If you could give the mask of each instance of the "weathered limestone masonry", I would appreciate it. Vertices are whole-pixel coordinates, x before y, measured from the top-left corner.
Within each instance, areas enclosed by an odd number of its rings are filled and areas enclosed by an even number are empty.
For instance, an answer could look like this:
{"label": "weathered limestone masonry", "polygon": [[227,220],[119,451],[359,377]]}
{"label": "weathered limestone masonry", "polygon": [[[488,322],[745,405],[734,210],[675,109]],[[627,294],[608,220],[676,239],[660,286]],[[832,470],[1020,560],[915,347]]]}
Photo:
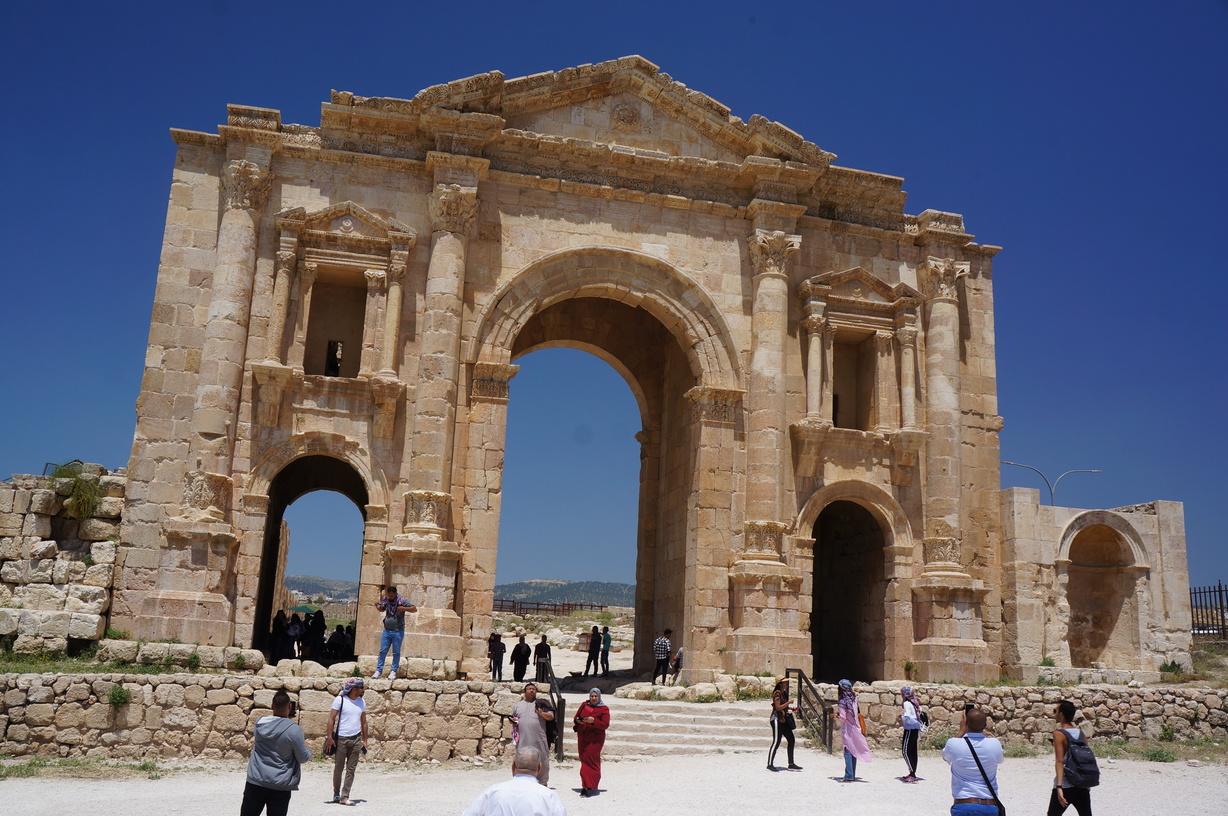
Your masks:
{"label": "weathered limestone masonry", "polygon": [[688,655],[684,680],[803,667],[822,680],[901,678],[909,662],[924,680],[987,680],[1044,656],[1138,670],[1190,659],[1180,505],[1161,502],[1162,512],[1027,513],[1015,494],[1000,495],[992,268],[998,247],[974,242],[958,213],[905,213],[901,178],[835,166],[834,155],[760,115],[746,121],[637,56],[512,80],[495,71],[427,89],[408,100],[333,92],[316,126],[283,123],[278,110],[232,105],[217,133],[172,131],[178,146],[131,460],[112,624],[145,639],[263,647],[285,558],[284,508],[304,493],[325,488],[348,495],[365,516],[363,544],[336,557],[361,562],[358,652],[375,652],[379,625],[372,605],[382,584],[395,583],[420,607],[403,644],[408,655],[455,662],[462,677],[482,676],[493,600],[507,415],[518,358],[539,348],[565,346],[592,352],[623,374],[639,405],[641,464],[637,538],[636,669],[648,671],[654,634],[669,626]]}
{"label": "weathered limestone masonry", "polygon": [[64,503],[71,483],[65,479],[54,481],[42,476],[14,475],[10,482],[0,482],[0,643],[7,639],[14,651],[25,653],[58,652],[102,638],[106,628],[126,478],[122,473],[110,474],[98,465],[86,465],[81,478],[97,483],[102,494],[92,515],[80,520],[69,515]]}
{"label": "weathered limestone masonry", "polygon": [[[0,675],[0,753],[17,756],[32,754],[69,757],[112,758],[135,757],[184,757],[246,759],[251,749],[253,727],[257,718],[270,714],[273,694],[283,687],[300,705],[298,721],[317,752],[326,733],[329,709],[343,681],[335,678],[281,678],[180,674],[158,675],[8,675]],[[499,715],[509,715],[520,694],[492,683],[459,681],[399,680],[365,693],[371,739],[370,758],[389,761],[501,756],[511,744],[511,723]],[[111,705],[111,689],[118,684],[129,693],[126,705]]]}

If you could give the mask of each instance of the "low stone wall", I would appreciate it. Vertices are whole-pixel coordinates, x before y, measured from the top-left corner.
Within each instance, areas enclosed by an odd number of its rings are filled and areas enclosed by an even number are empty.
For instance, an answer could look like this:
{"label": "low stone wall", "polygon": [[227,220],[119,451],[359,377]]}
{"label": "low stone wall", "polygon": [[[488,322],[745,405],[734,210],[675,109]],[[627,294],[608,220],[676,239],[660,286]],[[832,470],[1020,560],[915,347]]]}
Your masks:
{"label": "low stone wall", "polygon": [[193,644],[151,643],[106,639],[101,641],[97,655],[99,662],[105,663],[116,662],[190,669],[214,669],[223,668],[240,671],[259,672],[265,668],[265,658],[262,651],[235,647],[202,646]]}
{"label": "low stone wall", "polygon": [[113,580],[120,517],[126,483],[124,474],[111,474],[98,465],[84,465],[81,478],[96,483],[102,495],[92,515],[80,520],[72,517],[65,505],[72,482],[29,475],[14,475],[10,482],[0,482],[0,638],[11,639],[14,652],[68,651],[72,641],[96,641],[104,636]]}
{"label": "low stone wall", "polygon": [[[165,675],[0,675],[0,754],[98,758],[157,757],[246,758],[250,751],[254,721],[270,713],[272,695],[283,687],[299,705],[298,719],[313,750],[319,753],[327,726],[329,710],[342,685],[341,679],[177,674]],[[398,680],[369,682],[366,696],[372,759],[392,761],[502,756],[511,744],[511,723],[503,718],[519,699],[520,686],[467,681]],[[129,700],[125,705],[111,705],[112,687],[126,689]]]}

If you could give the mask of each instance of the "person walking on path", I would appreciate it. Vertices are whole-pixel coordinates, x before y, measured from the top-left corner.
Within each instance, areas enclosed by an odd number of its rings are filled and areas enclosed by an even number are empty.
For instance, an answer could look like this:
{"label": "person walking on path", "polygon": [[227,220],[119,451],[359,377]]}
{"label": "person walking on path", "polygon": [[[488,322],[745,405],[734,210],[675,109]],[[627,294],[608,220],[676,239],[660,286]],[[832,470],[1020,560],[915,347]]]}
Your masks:
{"label": "person walking on path", "polygon": [[596,793],[599,787],[601,776],[601,754],[610,720],[609,708],[602,701],[600,689],[592,688],[589,693],[588,700],[581,704],[573,719],[577,736],[577,746],[581,767],[581,797],[588,797]]}
{"label": "person walking on path", "polygon": [[1077,786],[1065,777],[1065,761],[1072,742],[1085,745],[1086,741],[1082,731],[1073,724],[1078,710],[1070,700],[1063,700],[1058,704],[1055,714],[1058,726],[1052,735],[1052,741],[1055,752],[1055,781],[1046,816],[1061,816],[1070,805],[1074,806],[1078,816],[1091,816],[1090,787]]}
{"label": "person walking on path", "polygon": [[612,644],[612,637],[609,631],[609,626],[603,626],[602,631],[601,662],[601,668],[602,676],[608,678],[610,674],[609,663],[609,655]]}
{"label": "person walking on path", "polygon": [[503,679],[502,671],[503,667],[503,659],[506,648],[499,633],[492,632],[488,642],[488,655],[490,662],[490,671],[492,681],[501,682]]}
{"label": "person walking on path", "polygon": [[903,728],[901,751],[908,769],[908,774],[900,780],[907,783],[913,783],[920,780],[916,775],[918,760],[918,751],[919,735],[922,729],[921,708],[911,687],[901,687],[902,705],[901,721]]}
{"label": "person walking on path", "polygon": [[653,646],[655,661],[652,683],[655,686],[658,673],[661,677],[663,685],[667,677],[672,646],[669,636],[672,634],[672,629],[664,629],[663,635],[655,640]]}
{"label": "person walking on path", "polygon": [[345,681],[342,691],[332,703],[324,749],[327,754],[331,745],[336,745],[333,775],[333,803],[350,805],[349,797],[360,755],[367,753],[368,729],[365,702],[362,698],[365,690],[362,678],[356,677]]}
{"label": "person walking on path", "polygon": [[283,690],[277,690],[272,699],[272,715],[259,718],[255,725],[254,744],[249,760],[240,816],[258,816],[264,810],[268,816],[286,816],[292,791],[297,790],[301,777],[301,764],[310,760],[313,752],[307,747],[301,727],[292,720],[292,703],[288,694]]}
{"label": "person walking on path", "polygon": [[518,642],[513,649],[510,657],[510,661],[513,667],[514,679],[517,682],[523,682],[531,657],[532,649],[526,644],[526,635],[520,635]]}
{"label": "person walking on path", "polygon": [[540,755],[540,761],[537,771],[537,778],[541,785],[548,785],[550,768],[549,757],[550,744],[547,734],[547,722],[554,720],[555,714],[548,704],[541,705],[547,701],[537,699],[537,686],[533,683],[527,683],[524,688],[524,698],[514,706],[511,716],[519,727],[519,738],[518,747],[528,747],[536,749]]}
{"label": "person walking on path", "polygon": [[974,707],[970,707],[965,710],[957,736],[948,740],[941,754],[951,768],[953,804],[950,811],[951,816],[994,816],[998,815],[996,769],[1005,760],[1002,746],[998,739],[984,736],[987,718],[984,712]]}
{"label": "person walking on path", "polygon": [[546,669],[551,660],[551,648],[547,641],[547,636],[543,634],[539,642],[534,648],[534,663],[536,670],[536,674],[535,678],[537,683],[547,683]]}
{"label": "person walking on path", "polygon": [[376,603],[376,608],[384,613],[381,642],[376,671],[372,679],[378,679],[383,673],[386,655],[391,647],[392,653],[392,660],[389,678],[395,677],[398,671],[400,654],[404,633],[406,612],[415,613],[418,609],[400,594],[395,586],[390,585],[385,588],[383,597]]}
{"label": "person walking on path", "polygon": [[778,770],[773,762],[782,739],[786,741],[789,770],[802,770],[801,766],[797,765],[794,758],[795,746],[795,719],[791,711],[797,708],[791,704],[789,698],[789,680],[781,679],[776,685],[772,695],[772,709],[770,720],[772,731],[772,744],[769,751],[767,769],[773,771]]}
{"label": "person walking on path", "polygon": [[839,696],[837,716],[840,723],[845,763],[845,773],[842,782],[856,782],[856,768],[858,760],[869,762],[873,759],[865,737],[864,720],[860,714],[856,695],[849,680],[843,678],[839,683]]}
{"label": "person walking on path", "polygon": [[513,779],[488,786],[465,810],[461,816],[567,816],[565,806],[556,792],[538,783],[536,777],[542,757],[534,747],[523,747],[516,750],[512,767]]}
{"label": "person walking on path", "polygon": [[598,626],[593,625],[589,637],[586,663],[583,676],[596,675],[599,670],[600,657],[602,640]]}

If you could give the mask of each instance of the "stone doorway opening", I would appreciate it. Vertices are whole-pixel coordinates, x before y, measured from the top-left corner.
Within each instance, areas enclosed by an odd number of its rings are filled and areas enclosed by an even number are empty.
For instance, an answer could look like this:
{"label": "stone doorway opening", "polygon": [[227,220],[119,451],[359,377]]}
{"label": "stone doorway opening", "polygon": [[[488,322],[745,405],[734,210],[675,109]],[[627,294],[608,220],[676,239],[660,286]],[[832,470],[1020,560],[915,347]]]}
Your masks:
{"label": "stone doorway opening", "polygon": [[[268,652],[270,628],[279,590],[284,580],[287,555],[285,550],[286,538],[282,531],[286,509],[298,499],[312,492],[323,490],[333,491],[346,497],[356,505],[364,521],[369,500],[367,488],[360,475],[347,462],[325,455],[308,455],[295,460],[284,467],[270,483],[268,508],[263,539],[259,585],[254,618],[253,647]],[[336,558],[353,560],[362,558],[362,540],[356,545],[341,541],[336,544]]]}
{"label": "stone doorway opening", "polygon": [[834,501],[821,511],[813,528],[814,548],[814,597],[811,618],[811,631],[814,679],[823,682],[836,682],[841,679],[872,681],[884,678],[886,632],[885,603],[887,585],[884,561],[885,536],[878,522],[868,510],[853,501]]}
{"label": "stone doorway opening", "polygon": [[1121,534],[1107,525],[1091,525],[1078,532],[1071,542],[1069,552],[1067,595],[1070,611],[1068,638],[1072,666],[1086,668],[1100,663],[1110,668],[1129,669],[1138,668],[1139,642],[1138,611],[1136,584],[1141,572],[1135,568],[1132,550]]}

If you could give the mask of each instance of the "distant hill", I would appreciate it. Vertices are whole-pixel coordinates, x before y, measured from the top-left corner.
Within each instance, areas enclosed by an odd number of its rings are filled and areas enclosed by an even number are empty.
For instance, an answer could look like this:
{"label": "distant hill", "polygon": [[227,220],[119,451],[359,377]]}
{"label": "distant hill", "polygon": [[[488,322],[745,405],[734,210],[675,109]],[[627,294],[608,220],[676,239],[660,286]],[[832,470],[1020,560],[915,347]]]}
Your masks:
{"label": "distant hill", "polygon": [[633,607],[635,602],[635,584],[587,581],[583,582],[571,582],[556,580],[530,580],[495,586],[495,597],[501,599],[550,603],[583,603],[610,606]]}
{"label": "distant hill", "polygon": [[284,583],[288,589],[296,591],[305,596],[312,597],[322,594],[326,596],[340,600],[357,601],[359,583],[322,578],[315,576],[286,576]]}

